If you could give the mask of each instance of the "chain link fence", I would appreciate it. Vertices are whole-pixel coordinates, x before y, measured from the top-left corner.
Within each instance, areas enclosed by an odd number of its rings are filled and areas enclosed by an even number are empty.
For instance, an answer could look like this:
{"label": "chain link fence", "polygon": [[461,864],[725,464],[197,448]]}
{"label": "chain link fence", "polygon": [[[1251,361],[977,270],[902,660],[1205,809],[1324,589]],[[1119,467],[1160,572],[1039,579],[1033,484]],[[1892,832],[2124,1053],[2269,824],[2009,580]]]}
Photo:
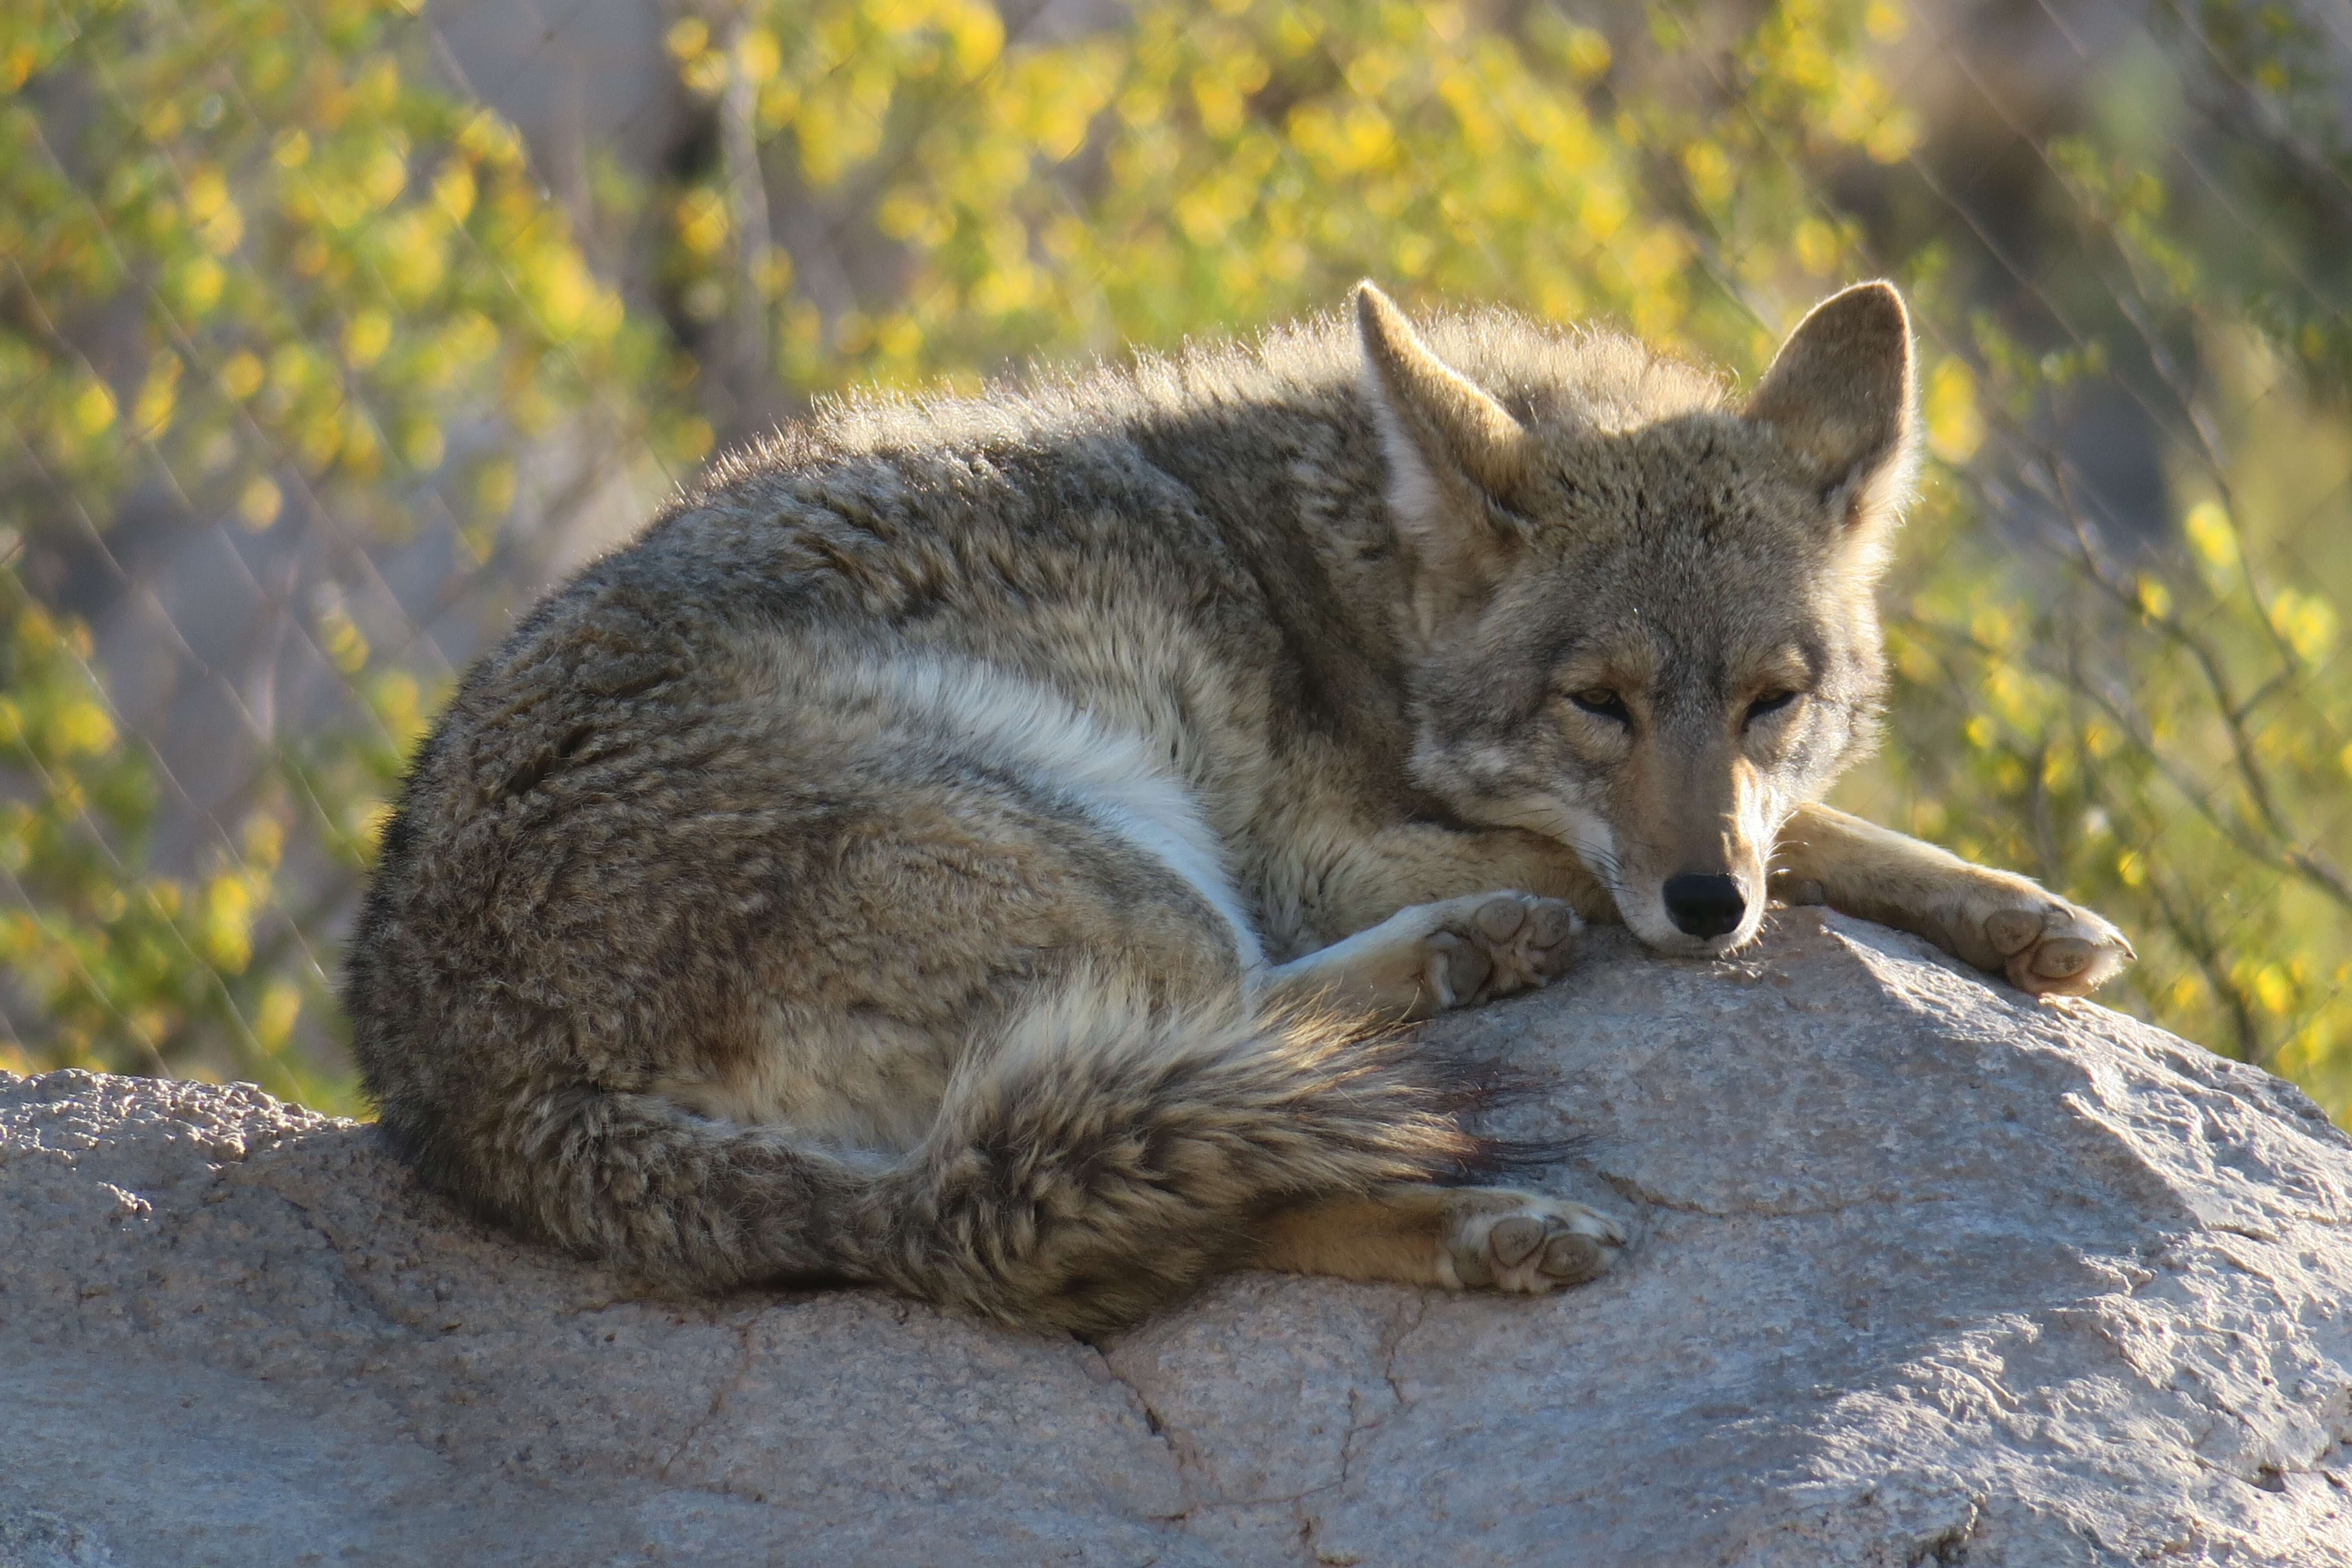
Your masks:
{"label": "chain link fence", "polygon": [[2339,1117],[2352,1105],[2352,718],[2337,609],[2351,594],[2352,21],[2340,5],[1847,0],[1288,4],[1286,0],[28,0],[0,26],[0,1063],[236,1077],[336,1110],[353,1106],[331,991],[338,951],[402,761],[459,668],[549,582],[626,533],[713,450],[851,387],[979,384],[1034,356],[1061,363],[1330,308],[1364,274],[1417,302],[1501,300],[1560,321],[1601,317],[1751,374],[1805,304],[1856,276],[1895,277],[1917,308],[1933,469],[1887,596],[1899,685],[1886,749],[1839,800],[1969,855],[2032,872],[2126,924],[2143,959],[2110,1001],[2302,1080]]}

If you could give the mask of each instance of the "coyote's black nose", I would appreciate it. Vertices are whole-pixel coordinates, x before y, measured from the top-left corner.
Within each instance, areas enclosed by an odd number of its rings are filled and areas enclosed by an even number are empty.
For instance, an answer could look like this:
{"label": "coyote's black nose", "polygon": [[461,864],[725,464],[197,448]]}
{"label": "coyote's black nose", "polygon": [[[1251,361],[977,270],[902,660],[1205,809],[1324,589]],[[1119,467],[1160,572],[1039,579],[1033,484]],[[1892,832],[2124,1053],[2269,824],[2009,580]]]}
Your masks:
{"label": "coyote's black nose", "polygon": [[1675,925],[1686,934],[1704,939],[1716,937],[1738,928],[1745,915],[1745,898],[1736,879],[1725,875],[1685,872],[1670,877],[1663,886],[1664,906]]}

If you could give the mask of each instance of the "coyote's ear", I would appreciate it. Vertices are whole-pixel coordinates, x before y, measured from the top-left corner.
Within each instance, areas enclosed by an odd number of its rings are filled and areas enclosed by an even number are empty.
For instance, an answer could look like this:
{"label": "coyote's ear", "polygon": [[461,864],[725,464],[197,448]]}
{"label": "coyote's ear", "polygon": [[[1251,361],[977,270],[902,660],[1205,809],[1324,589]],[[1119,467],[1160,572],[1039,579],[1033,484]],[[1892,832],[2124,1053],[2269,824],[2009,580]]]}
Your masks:
{"label": "coyote's ear", "polygon": [[1823,498],[1845,524],[1864,532],[1877,533],[1908,498],[1916,462],[1918,437],[1910,332],[1906,311],[1897,289],[1883,280],[1852,286],[1814,307],[1783,343],[1745,412],[1748,419],[1764,425],[1817,476]]}
{"label": "coyote's ear", "polygon": [[1354,291],[1355,314],[1366,367],[1367,389],[1376,415],[1389,468],[1389,500],[1399,531],[1414,552],[1424,592],[1433,605],[1483,597],[1521,542],[1511,510],[1533,470],[1532,438],[1496,399],[1436,358],[1389,297],[1367,280]]}

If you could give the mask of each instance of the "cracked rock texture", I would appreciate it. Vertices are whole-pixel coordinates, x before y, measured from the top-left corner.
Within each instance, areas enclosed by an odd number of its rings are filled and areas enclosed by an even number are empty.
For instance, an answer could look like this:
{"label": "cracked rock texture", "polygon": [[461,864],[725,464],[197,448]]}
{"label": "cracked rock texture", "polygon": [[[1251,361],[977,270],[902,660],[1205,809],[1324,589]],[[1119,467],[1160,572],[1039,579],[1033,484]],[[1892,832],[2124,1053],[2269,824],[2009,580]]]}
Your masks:
{"label": "cracked rock texture", "polygon": [[419,1194],[367,1131],[236,1089],[63,1073],[0,1080],[0,1566],[286,1563],[1297,1563],[1827,1564],[2352,1563],[2352,1147],[2291,1087],[2085,1003],[2038,1004],[1957,971],[1913,940],[1816,910],[1790,911],[1744,963],[1685,966],[1645,956],[1611,932],[1551,991],[1442,1023],[1539,1086],[1509,1131],[1586,1140],[1553,1183],[1634,1221],[1635,1248],[1612,1276],[1564,1296],[1528,1301],[1244,1274],[1105,1347],[1009,1332],[867,1292],[673,1300],[480,1228]]}

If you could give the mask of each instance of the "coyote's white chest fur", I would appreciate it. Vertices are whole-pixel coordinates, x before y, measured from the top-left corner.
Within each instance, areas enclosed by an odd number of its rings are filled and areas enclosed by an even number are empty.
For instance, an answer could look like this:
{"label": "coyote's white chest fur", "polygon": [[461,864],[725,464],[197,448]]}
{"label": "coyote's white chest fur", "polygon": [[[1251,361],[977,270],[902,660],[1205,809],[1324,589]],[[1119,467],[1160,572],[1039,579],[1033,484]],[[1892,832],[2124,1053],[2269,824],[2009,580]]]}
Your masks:
{"label": "coyote's white chest fur", "polygon": [[2130,956],[2111,927],[2033,886],[1819,806],[1820,795],[1869,742],[1884,675],[1872,596],[1915,447],[1908,324],[1891,288],[1864,284],[1816,309],[1741,406],[1715,378],[1605,334],[1561,334],[1493,312],[1413,328],[1368,285],[1352,318],[974,401],[851,404],[738,458],[543,604],[469,674],[414,763],[352,948],[345,992],[367,1087],[429,1181],[486,1212],[556,1243],[699,1289],[813,1279],[870,1282],[1024,1323],[1099,1328],[1132,1320],[1219,1268],[1250,1265],[1437,1286],[1541,1291],[1602,1272],[1625,1240],[1615,1218],[1492,1180],[1519,1158],[1470,1125],[1483,1074],[1387,1026],[1545,983],[1569,961],[1580,921],[1622,919],[1657,949],[1705,956],[1749,942],[1771,896],[1821,900],[1916,931],[2033,990],[2087,990]]}

